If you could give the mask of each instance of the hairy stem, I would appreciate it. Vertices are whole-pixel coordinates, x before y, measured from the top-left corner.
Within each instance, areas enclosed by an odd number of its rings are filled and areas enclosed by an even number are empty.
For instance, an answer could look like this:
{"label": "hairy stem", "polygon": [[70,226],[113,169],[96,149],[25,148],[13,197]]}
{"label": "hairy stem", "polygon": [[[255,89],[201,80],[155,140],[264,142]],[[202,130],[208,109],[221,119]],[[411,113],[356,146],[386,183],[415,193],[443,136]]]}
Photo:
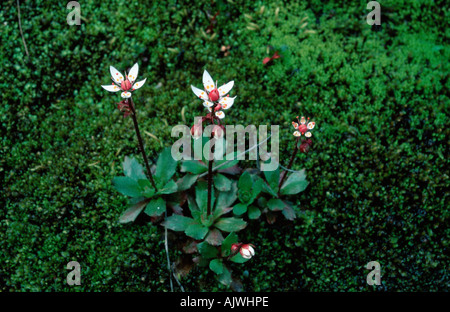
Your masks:
{"label": "hairy stem", "polygon": [[140,132],[137,120],[136,113],[134,105],[132,98],[129,99],[130,103],[130,107],[132,111],[131,115],[133,120],[134,125],[136,134],[138,139],[139,147],[141,151],[146,169],[148,175],[151,183],[156,192],[158,191],[154,180],[151,171],[147,157],[144,149],[143,142]]}
{"label": "hairy stem", "polygon": [[298,143],[300,138],[299,136],[296,140],[294,150],[288,165],[287,170],[284,171],[278,187],[279,191],[278,190],[278,195],[280,195],[281,189],[282,186],[287,175],[287,171],[291,169],[292,166],[296,155],[298,151]]}

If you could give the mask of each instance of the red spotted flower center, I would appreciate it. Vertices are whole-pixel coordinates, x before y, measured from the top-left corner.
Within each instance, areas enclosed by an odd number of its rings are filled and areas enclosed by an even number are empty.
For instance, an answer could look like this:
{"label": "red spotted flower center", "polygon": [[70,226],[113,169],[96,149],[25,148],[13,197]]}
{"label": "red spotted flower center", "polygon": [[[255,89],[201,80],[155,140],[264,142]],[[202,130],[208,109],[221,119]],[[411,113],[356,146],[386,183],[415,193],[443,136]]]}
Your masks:
{"label": "red spotted flower center", "polygon": [[123,91],[127,91],[127,90],[131,89],[132,86],[131,85],[130,81],[127,79],[121,82],[121,87]]}
{"label": "red spotted flower center", "polygon": [[214,102],[218,100],[220,97],[220,96],[219,92],[217,88],[216,88],[212,90],[211,90],[209,94],[209,99]]}

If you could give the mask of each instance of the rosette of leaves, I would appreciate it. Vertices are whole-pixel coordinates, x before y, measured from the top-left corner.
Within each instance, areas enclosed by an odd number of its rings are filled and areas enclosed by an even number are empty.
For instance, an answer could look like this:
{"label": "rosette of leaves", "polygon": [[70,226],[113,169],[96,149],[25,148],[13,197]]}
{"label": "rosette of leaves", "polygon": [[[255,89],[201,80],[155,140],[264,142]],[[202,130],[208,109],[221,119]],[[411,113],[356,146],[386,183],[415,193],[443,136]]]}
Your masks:
{"label": "rosette of leaves", "polygon": [[209,244],[215,246],[220,246],[224,240],[222,232],[236,232],[245,228],[247,223],[240,218],[224,216],[232,210],[231,206],[237,198],[237,187],[235,182],[231,184],[230,190],[225,192],[218,192],[213,190],[211,196],[211,204],[214,208],[209,216],[207,213],[207,183],[203,180],[198,182],[195,188],[195,197],[188,196],[188,204],[191,216],[185,216],[177,214],[170,215],[162,224],[171,230],[184,232],[187,236],[196,240],[204,240]]}
{"label": "rosette of leaves", "polygon": [[270,171],[263,171],[265,179],[262,192],[269,194],[272,198],[267,199],[261,197],[258,201],[258,205],[263,208],[263,212],[266,213],[266,216],[269,223],[275,222],[276,218],[276,213],[281,211],[285,218],[289,220],[295,220],[297,207],[287,200],[288,196],[297,194],[305,190],[309,183],[306,179],[305,170],[290,173],[287,178],[281,186],[279,185],[281,177],[279,166],[276,170]]}
{"label": "rosette of leaves", "polygon": [[[237,175],[241,170],[237,165],[239,161],[236,156],[236,153],[230,154],[229,156],[225,155],[226,147],[226,140],[223,140],[221,145],[217,143],[222,140],[216,140],[215,158],[219,158],[221,156],[220,160],[215,159],[213,163],[213,169],[217,167],[219,168],[213,172],[213,184],[217,191],[229,191],[231,188],[232,180],[225,175]],[[177,182],[180,191],[189,189],[197,180],[200,175],[205,175],[208,171],[208,161],[205,157],[205,153],[197,154],[195,149],[194,147],[194,160],[185,160],[181,162],[180,171],[187,174]],[[203,144],[201,150],[209,150],[209,137],[202,137],[202,138],[194,141],[194,144]],[[219,146],[223,146],[220,149]]]}
{"label": "rosette of leaves", "polygon": [[262,179],[256,175],[252,175],[246,170],[240,177],[238,183],[238,197],[240,202],[236,204],[233,208],[233,213],[239,216],[248,213],[249,219],[257,219],[260,217],[261,213],[260,209],[257,206],[253,205],[254,201],[261,192],[263,188],[264,183]]}
{"label": "rosette of leaves", "polygon": [[131,206],[123,213],[119,219],[119,223],[124,223],[133,222],[142,211],[151,217],[157,217],[162,215],[166,209],[166,199],[164,195],[172,194],[178,192],[177,184],[172,178],[175,173],[177,165],[177,161],[172,157],[170,148],[166,148],[159,156],[157,161],[155,173],[153,175],[158,191],[155,190],[145,175],[143,167],[134,157],[126,157],[122,164],[125,175],[113,178],[113,184],[117,191],[125,195],[130,197]]}

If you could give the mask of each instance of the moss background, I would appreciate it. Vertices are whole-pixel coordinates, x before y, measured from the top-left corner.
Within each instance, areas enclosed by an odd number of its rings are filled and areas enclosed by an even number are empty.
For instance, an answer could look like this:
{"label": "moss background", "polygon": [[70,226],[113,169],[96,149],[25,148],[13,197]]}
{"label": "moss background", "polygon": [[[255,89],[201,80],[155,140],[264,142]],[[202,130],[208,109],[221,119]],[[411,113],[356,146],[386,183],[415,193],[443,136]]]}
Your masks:
{"label": "moss background", "polygon": [[[148,155],[155,160],[158,152],[175,141],[170,136],[171,126],[184,123],[191,125],[203,108],[190,89],[191,83],[200,87],[202,71],[206,68],[219,83],[236,80],[232,94],[239,95],[233,108],[227,111],[227,124],[279,124],[281,131],[280,153],[287,155],[293,146],[291,122],[298,114],[313,117],[317,123],[311,153],[298,156],[294,169],[306,168],[310,184],[298,199],[304,211],[295,222],[253,223],[239,235],[241,240],[255,243],[258,255],[244,266],[234,265],[234,274],[242,279],[245,291],[448,291],[449,185],[448,69],[449,11],[444,1],[382,1],[382,27],[370,27],[366,22],[366,1],[231,1],[220,3],[208,1],[80,1],[82,20],[81,26],[67,26],[67,1],[21,1],[22,27],[30,55],[27,59],[18,26],[16,0],[0,2],[1,130],[0,291],[169,291],[162,231],[143,222],[122,226],[117,221],[128,200],[112,189],[112,177],[123,174],[120,164],[126,155],[139,155],[131,118],[124,119],[115,106],[121,96],[104,91],[99,85],[109,83],[109,64],[121,70],[139,61],[141,78],[148,77],[147,85],[134,94],[141,129],[150,132],[160,140],[144,135]],[[197,269],[181,282],[187,291],[208,291],[225,290],[208,270]],[[81,264],[82,286],[66,285],[66,264],[74,259]],[[367,286],[365,265],[370,261],[380,261],[382,286]],[[213,36],[204,33],[210,23],[207,12],[212,15],[220,9]],[[264,67],[261,60],[278,50],[283,57]],[[231,47],[228,57],[219,50],[223,44]]]}

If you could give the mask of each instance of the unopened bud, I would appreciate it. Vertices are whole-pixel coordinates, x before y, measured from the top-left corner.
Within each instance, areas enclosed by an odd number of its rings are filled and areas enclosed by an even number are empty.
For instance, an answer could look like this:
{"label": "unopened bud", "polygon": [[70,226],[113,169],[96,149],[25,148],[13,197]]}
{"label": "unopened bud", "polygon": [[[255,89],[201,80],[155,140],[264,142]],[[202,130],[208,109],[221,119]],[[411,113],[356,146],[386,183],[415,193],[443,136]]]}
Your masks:
{"label": "unopened bud", "polygon": [[245,244],[241,246],[240,253],[243,258],[248,259],[252,258],[255,254],[254,248],[254,245],[250,244]]}

